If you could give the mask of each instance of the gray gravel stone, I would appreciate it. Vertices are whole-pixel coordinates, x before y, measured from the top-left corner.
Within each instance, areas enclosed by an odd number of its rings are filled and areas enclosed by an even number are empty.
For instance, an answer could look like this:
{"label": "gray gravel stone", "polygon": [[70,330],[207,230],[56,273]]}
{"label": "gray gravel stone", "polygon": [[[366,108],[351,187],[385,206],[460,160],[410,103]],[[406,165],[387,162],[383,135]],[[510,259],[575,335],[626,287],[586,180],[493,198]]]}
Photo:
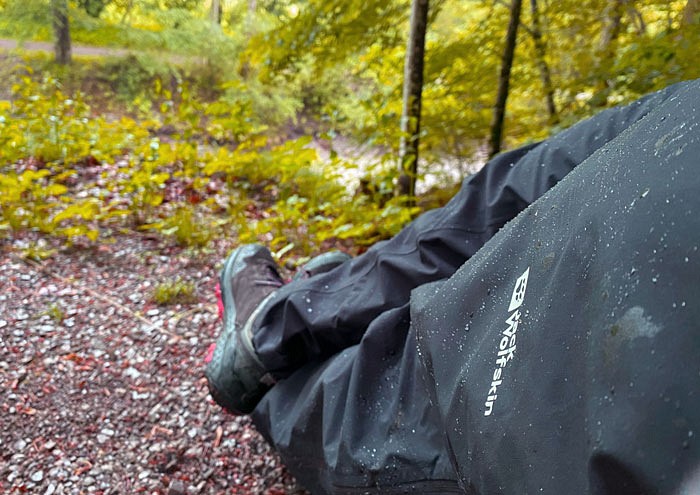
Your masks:
{"label": "gray gravel stone", "polygon": [[187,489],[185,485],[182,481],[178,480],[172,480],[169,485],[167,495],[187,495]]}
{"label": "gray gravel stone", "polygon": [[[269,492],[295,494],[293,481],[247,418],[232,418],[212,403],[202,377],[202,355],[209,343],[215,341],[221,327],[211,303],[154,308],[147,306],[153,285],[164,279],[178,276],[195,282],[202,293],[212,293],[217,278],[215,267],[232,246],[222,244],[209,261],[199,260],[194,268],[187,256],[167,254],[173,247],[151,245],[138,236],[126,236],[92,250],[60,249],[42,264],[41,272],[32,264],[10,261],[7,250],[0,250],[0,270],[6,279],[15,281],[11,291],[0,291],[0,325],[8,345],[0,345],[0,382],[5,408],[0,431],[0,444],[8,447],[4,462],[0,462],[0,492],[64,495],[99,493],[110,495],[137,493],[181,495],[218,495],[234,485],[237,493],[261,495]],[[60,308],[63,318],[59,324],[46,310],[52,307]],[[141,314],[154,321],[143,332],[144,323]],[[217,430],[224,432],[217,441]]]}

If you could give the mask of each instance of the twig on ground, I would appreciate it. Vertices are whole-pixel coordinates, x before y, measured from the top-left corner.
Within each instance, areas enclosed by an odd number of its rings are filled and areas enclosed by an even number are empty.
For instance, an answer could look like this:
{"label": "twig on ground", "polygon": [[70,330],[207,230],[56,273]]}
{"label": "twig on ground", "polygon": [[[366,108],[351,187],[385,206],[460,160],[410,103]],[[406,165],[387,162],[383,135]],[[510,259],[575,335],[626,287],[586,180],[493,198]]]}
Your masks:
{"label": "twig on ground", "polygon": [[[148,325],[148,329],[155,329],[174,337],[178,337],[178,335],[164,328],[162,324],[155,324],[146,318],[134,312],[113,298],[106,296],[88,286],[76,284],[81,280],[69,279],[61,276],[54,273],[42,263],[27,258],[21,257],[11,252],[13,258],[26,264],[32,267],[38,271],[46,274],[64,283],[87,293],[93,297],[125,313],[134,319]],[[180,314],[188,313],[186,311]]]}

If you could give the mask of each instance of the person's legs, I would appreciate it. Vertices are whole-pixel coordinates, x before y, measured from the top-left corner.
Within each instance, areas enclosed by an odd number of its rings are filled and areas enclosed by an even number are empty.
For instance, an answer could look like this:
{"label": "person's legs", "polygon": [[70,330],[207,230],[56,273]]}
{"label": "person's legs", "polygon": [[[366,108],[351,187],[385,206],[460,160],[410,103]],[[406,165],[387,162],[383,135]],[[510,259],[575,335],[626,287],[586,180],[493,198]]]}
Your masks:
{"label": "person's legs", "polygon": [[[655,315],[653,290],[666,266],[676,272],[666,285],[662,312],[683,311],[689,300],[700,297],[690,279],[700,275],[683,267],[697,256],[699,225],[685,223],[697,208],[697,170],[667,167],[674,155],[694,152],[686,146],[698,126],[686,127],[686,141],[675,141],[685,124],[668,117],[670,128],[639,141],[636,126],[592,158],[582,174],[574,174],[515,220],[447,280],[423,285],[413,293],[413,316],[406,302],[373,318],[357,344],[346,348],[331,358],[306,365],[272,387],[253,413],[255,424],[277,450],[292,473],[316,493],[446,493],[463,490],[469,493],[530,493],[546,486],[545,493],[628,493],[644,485],[625,479],[627,465],[649,462],[670,473],[683,472],[698,455],[695,447],[688,451],[688,438],[700,427],[692,384],[700,371],[688,365],[699,348],[696,332],[673,339],[661,332],[666,320]],[[624,443],[633,444],[637,424],[626,424],[624,418],[645,405],[646,382],[662,365],[664,381],[651,388],[655,412],[664,408],[666,415],[646,414],[644,449],[635,452]],[[670,441],[663,464],[651,455],[654,418],[663,419],[663,439]],[[664,157],[653,175],[644,170],[648,164],[629,153],[638,146]],[[505,181],[522,192],[538,168],[527,169],[520,162],[513,167],[521,180]],[[645,102],[645,113],[682,92],[678,86]],[[649,308],[628,300],[643,285],[637,278],[643,267]],[[619,113],[609,113],[614,122],[592,121],[603,136],[610,125],[620,130]],[[674,353],[683,360],[681,388],[674,389]],[[644,370],[630,364],[639,348],[647,352],[639,360]],[[680,330],[700,320],[679,315]],[[615,449],[627,449],[628,459],[616,460]],[[565,151],[549,143],[543,152],[557,150],[552,159]],[[671,217],[664,205],[681,200]],[[682,414],[674,419],[668,412],[682,404]],[[645,245],[649,232],[656,234],[653,245]],[[673,262],[664,261],[663,249],[669,249]],[[679,243],[688,226],[694,235]],[[663,355],[653,360],[656,345]],[[626,228],[634,220],[634,236]],[[544,170],[558,165],[545,162]],[[655,201],[638,208],[650,197]]]}
{"label": "person's legs", "polygon": [[430,396],[438,412],[460,480],[469,493],[587,493],[593,495],[630,495],[697,493],[700,468],[700,359],[700,80],[673,87],[673,95],[590,158],[500,232],[448,280],[417,289],[412,296],[411,318],[430,385]]}
{"label": "person's legs", "polygon": [[409,329],[409,308],[407,304],[385,312],[373,321],[360,343],[345,349],[324,362],[308,364],[274,386],[265,396],[252,415],[253,421],[301,484],[313,493],[353,494],[398,493],[434,494],[461,493],[446,449],[437,411],[430,402],[417,354],[415,333]]}
{"label": "person's legs", "polygon": [[323,275],[284,287],[275,294],[255,323],[254,346],[265,367],[277,378],[285,377],[306,363],[324,359],[347,347],[358,343],[373,320],[383,312],[407,304],[412,289],[423,284],[448,277],[485,244],[502,226],[553,186],[580,163],[671,95],[674,90],[668,89],[644,98],[628,106],[607,110],[541,143],[502,154],[491,160],[482,170],[465,181],[459,193],[444,207],[425,213],[389,241],[379,243],[360,256]]}
{"label": "person's legs", "polygon": [[[233,414],[249,414],[269,388],[274,384],[274,380],[259,359],[252,343],[252,324],[268,297],[284,284],[270,250],[259,244],[247,244],[237,248],[228,256],[220,273],[217,295],[220,316],[223,320],[223,330],[215,344],[211,346],[205,360],[207,364],[205,372],[211,395],[217,403]],[[294,281],[304,280],[328,271],[349,259],[349,254],[335,251],[317,256],[304,265],[294,277]]]}
{"label": "person's legs", "polygon": [[[305,280],[298,280],[274,292],[263,307],[257,308],[246,332],[234,332],[229,318],[225,323],[221,340],[230,342],[225,351],[219,344],[206,371],[214,397],[228,396],[227,407],[231,410],[245,413],[254,406],[255,400],[235,405],[237,395],[258,399],[265,393],[274,379],[284,378],[304,364],[329,357],[347,347],[358,343],[371,322],[383,312],[406,304],[412,289],[426,283],[448,277],[469,258],[509,220],[538,198],[596,150],[622,132],[671,95],[673,90],[665,90],[646,97],[628,106],[608,110],[559,134],[543,143],[522,148],[497,156],[479,172],[465,181],[459,193],[444,207],[425,213],[390,240],[377,244],[361,256],[344,263],[330,272]],[[238,366],[236,346],[241,336],[250,336],[252,341],[238,347],[251,349],[253,358]],[[227,383],[245,385],[243,390],[217,391]],[[242,290],[238,302],[248,305],[249,295]]]}

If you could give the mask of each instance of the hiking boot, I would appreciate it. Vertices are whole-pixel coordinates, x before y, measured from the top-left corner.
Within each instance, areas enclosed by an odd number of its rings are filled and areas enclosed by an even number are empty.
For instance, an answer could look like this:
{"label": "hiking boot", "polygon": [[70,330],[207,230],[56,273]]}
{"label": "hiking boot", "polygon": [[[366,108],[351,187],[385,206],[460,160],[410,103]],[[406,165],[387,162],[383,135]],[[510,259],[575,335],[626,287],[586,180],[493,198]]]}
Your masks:
{"label": "hiking boot", "polygon": [[318,274],[327,272],[338,266],[351,258],[351,256],[341,251],[332,251],[330,252],[324,253],[313,258],[299,269],[292,278],[292,281],[307,279]]}
{"label": "hiking boot", "polygon": [[216,402],[230,412],[237,415],[250,414],[274,382],[259,359],[253,345],[253,322],[269,298],[283,283],[276,264],[267,248],[254,244],[240,246],[229,255],[220,274],[220,292],[223,309],[223,329],[210,356],[205,373],[211,394]]}

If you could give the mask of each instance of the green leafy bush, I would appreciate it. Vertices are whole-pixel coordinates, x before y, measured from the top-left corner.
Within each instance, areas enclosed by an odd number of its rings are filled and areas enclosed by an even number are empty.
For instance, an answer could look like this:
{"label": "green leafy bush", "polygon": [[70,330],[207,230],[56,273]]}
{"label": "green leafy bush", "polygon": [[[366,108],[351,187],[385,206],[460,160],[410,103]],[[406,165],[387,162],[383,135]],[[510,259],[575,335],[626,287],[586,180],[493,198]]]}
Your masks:
{"label": "green leafy bush", "polygon": [[161,233],[164,237],[186,247],[203,248],[219,235],[234,236],[241,242],[267,242],[274,249],[284,248],[288,255],[306,255],[335,240],[367,244],[396,233],[418,210],[405,207],[401,197],[381,202],[374,194],[359,194],[342,178],[357,165],[340,160],[333,152],[329,160],[320,160],[308,137],[273,144],[251,117],[251,107],[240,102],[206,102],[199,99],[183,84],[173,90],[156,87],[153,92],[161,100],[146,120],[98,116],[80,93],[65,94],[60,82],[48,74],[38,78],[26,67],[16,71],[11,100],[0,102],[0,230],[38,229],[68,242],[98,242],[119,229],[136,227]]}

